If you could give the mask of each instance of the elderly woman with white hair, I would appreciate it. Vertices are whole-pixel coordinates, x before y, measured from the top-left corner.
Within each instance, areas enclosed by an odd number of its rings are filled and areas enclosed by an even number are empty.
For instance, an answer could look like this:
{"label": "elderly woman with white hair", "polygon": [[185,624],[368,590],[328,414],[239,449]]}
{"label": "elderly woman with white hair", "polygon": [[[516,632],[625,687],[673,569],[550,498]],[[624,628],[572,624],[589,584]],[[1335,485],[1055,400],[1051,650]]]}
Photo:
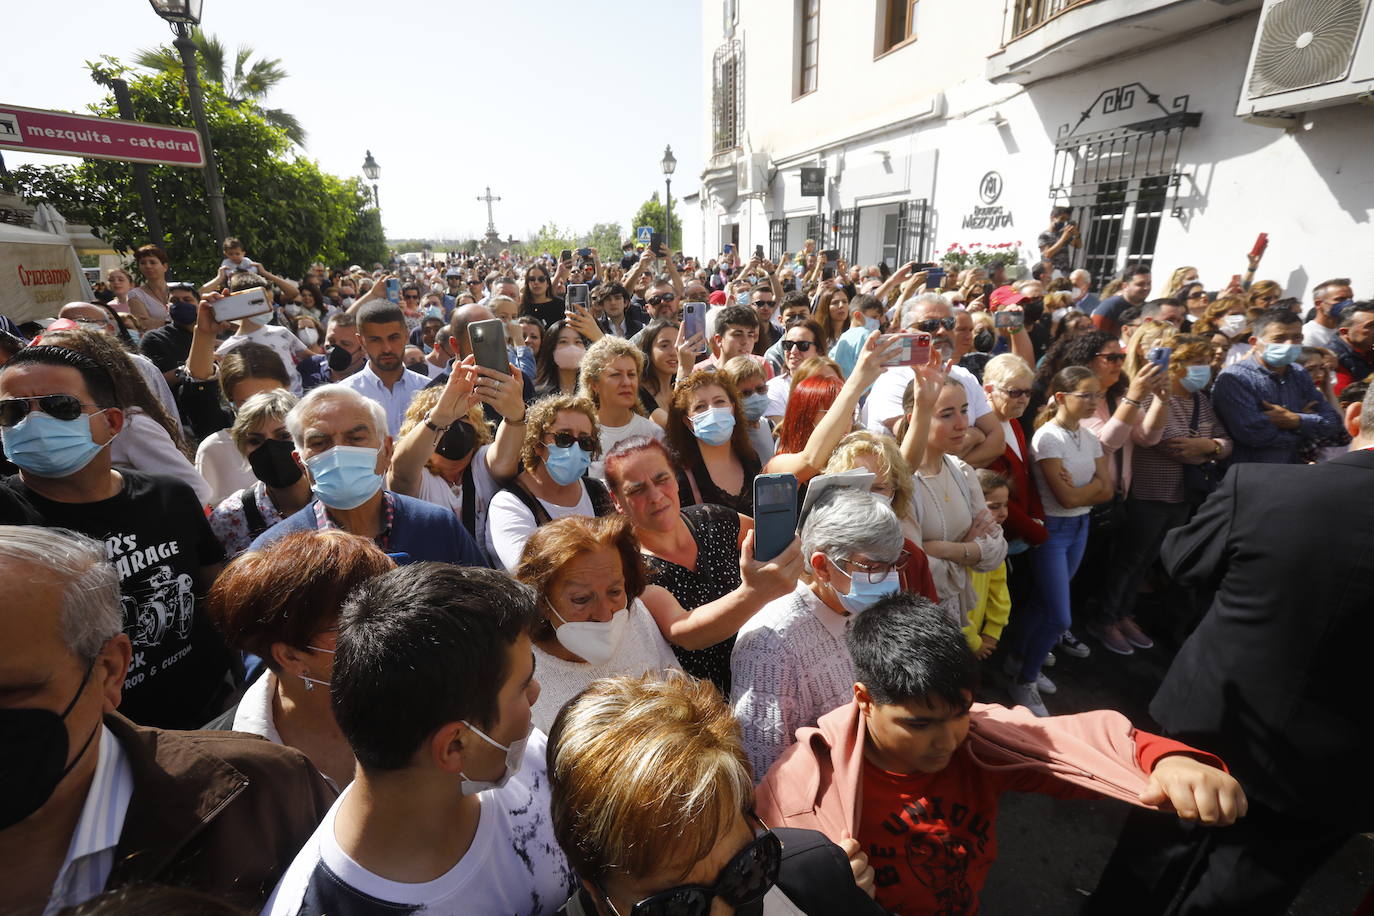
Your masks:
{"label": "elderly woman with white hair", "polygon": [[731,657],[731,703],[741,727],[744,746],[756,774],[766,773],[779,754],[793,742],[797,728],[815,724],[819,716],[851,700],[854,678],[844,639],[848,618],[901,587],[899,576],[908,559],[898,518],[885,500],[872,493],[846,488],[824,495],[806,516],[801,530],[802,555],[808,571],[791,593],[769,603],[740,629]]}
{"label": "elderly woman with white hair", "polygon": [[450,510],[385,489],[384,485],[393,447],[382,405],[337,382],[312,389],[289,411],[284,422],[294,442],[294,456],[309,483],[315,497],[303,508],[267,530],[250,545],[254,550],[294,532],[336,528],[371,539],[399,563],[427,561],[446,562],[467,566],[487,566],[472,536]]}

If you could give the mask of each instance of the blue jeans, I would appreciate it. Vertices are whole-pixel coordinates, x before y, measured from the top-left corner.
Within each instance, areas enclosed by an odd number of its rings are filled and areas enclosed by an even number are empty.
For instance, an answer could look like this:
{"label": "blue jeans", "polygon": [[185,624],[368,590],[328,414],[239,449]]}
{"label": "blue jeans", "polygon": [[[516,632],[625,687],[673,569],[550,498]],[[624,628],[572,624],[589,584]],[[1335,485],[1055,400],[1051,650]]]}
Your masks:
{"label": "blue jeans", "polygon": [[1045,520],[1049,538],[1030,554],[1035,576],[1035,599],[1031,606],[1031,620],[1023,631],[1021,682],[1028,683],[1036,680],[1047,654],[1071,623],[1070,583],[1082,559],[1088,538],[1090,514],[1067,517],[1048,516]]}

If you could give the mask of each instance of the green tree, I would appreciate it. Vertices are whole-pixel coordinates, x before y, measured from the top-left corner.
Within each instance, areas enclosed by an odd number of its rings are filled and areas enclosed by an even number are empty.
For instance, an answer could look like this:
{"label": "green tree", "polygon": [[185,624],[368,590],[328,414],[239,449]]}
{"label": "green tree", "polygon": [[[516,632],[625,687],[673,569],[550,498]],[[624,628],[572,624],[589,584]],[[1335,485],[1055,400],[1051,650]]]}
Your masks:
{"label": "green tree", "polygon": [[595,248],[603,264],[615,263],[621,255],[621,246],[625,239],[620,223],[596,223],[585,237],[584,246]]}
{"label": "green tree", "polygon": [[[650,198],[641,205],[632,222],[632,230],[642,226],[650,226],[663,234],[665,222],[665,213],[664,206],[655,190]],[[672,231],[669,236],[671,244],[680,248],[682,240],[682,234],[681,223],[678,212],[675,206],[672,216]]]}
{"label": "green tree", "polygon": [[[223,185],[230,232],[244,241],[251,256],[282,276],[301,277],[315,259],[337,263],[346,257],[345,239],[358,238],[362,254],[375,253],[380,227],[370,235],[365,224],[354,234],[354,223],[372,210],[366,190],[357,179],[345,180],[323,173],[312,160],[287,156],[291,146],[284,130],[268,123],[254,106],[232,106],[216,84],[207,83],[204,91],[207,120]],[[26,166],[13,172],[18,191],[30,200],[50,202],[70,219],[91,224],[116,250],[131,251],[148,238],[129,162],[84,159],[80,164],[51,167]],[[212,230],[200,169],[154,165],[148,171],[165,233],[159,241],[169,254],[173,279],[204,281],[215,274],[222,256]],[[153,123],[192,127],[184,86],[178,75],[158,72],[128,79],[135,118]],[[111,95],[88,107],[97,116],[116,117],[116,105]],[[90,65],[98,83],[120,72],[116,63]]]}
{"label": "green tree", "polygon": [[[267,94],[288,76],[279,59],[260,58],[252,60],[254,49],[241,45],[235,51],[231,68],[227,48],[217,37],[207,34],[197,27],[192,30],[191,39],[196,48],[201,82],[215,82],[231,105],[238,107],[250,104],[259,108],[265,120],[284,131],[293,143],[304,147],[306,133],[296,117],[280,109],[269,109],[262,106]],[[135,65],[181,77],[183,70],[180,54],[173,46],[160,46],[138,52],[134,59]]]}
{"label": "green tree", "polygon": [[577,236],[570,229],[558,226],[552,222],[546,224],[533,236],[526,242],[526,248],[529,253],[536,256],[545,252],[549,252],[556,258],[563,249],[575,249],[581,246]]}

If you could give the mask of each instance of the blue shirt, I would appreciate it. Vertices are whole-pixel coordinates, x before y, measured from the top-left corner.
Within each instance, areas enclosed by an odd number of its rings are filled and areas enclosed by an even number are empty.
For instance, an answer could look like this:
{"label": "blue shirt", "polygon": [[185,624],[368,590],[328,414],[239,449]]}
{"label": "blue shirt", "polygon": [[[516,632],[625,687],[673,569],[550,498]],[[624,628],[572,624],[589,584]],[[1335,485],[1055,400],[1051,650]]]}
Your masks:
{"label": "blue shirt", "polygon": [[[1235,442],[1231,462],[1297,463],[1299,447],[1303,441],[1327,436],[1339,438],[1343,429],[1341,416],[1315,387],[1304,367],[1291,364],[1286,373],[1274,372],[1252,357],[1248,357],[1221,371],[1216,381],[1212,395],[1213,408]],[[1262,409],[1262,401],[1280,406],[1300,415],[1300,426],[1293,430],[1280,429],[1271,423]]]}
{"label": "blue shirt", "polygon": [[[462,566],[485,567],[489,565],[482,557],[475,542],[453,512],[422,500],[386,491],[391,508],[391,523],[377,540],[387,552],[408,554],[410,562],[434,561],[451,563]],[[328,515],[320,512],[318,500],[313,500],[302,509],[273,526],[253,541],[249,550],[257,550],[289,534],[321,530],[319,517]]]}
{"label": "blue shirt", "polygon": [[399,378],[390,389],[373,370],[369,359],[360,371],[345,379],[340,383],[381,404],[387,417],[388,434],[393,437],[398,436],[408,407],[415,394],[430,385],[430,378],[407,369],[403,370]]}

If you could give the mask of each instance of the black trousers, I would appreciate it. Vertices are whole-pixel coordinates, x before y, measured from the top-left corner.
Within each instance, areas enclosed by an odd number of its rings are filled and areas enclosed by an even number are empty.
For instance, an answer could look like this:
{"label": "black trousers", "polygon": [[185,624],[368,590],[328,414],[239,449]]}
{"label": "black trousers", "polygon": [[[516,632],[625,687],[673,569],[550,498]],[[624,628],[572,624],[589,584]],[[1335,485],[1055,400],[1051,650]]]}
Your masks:
{"label": "black trousers", "polygon": [[1251,800],[1247,815],[1230,827],[1211,828],[1185,823],[1168,814],[1138,809],[1132,810],[1097,889],[1081,912],[1095,916],[1283,916],[1309,877],[1356,832],[1280,814]]}

